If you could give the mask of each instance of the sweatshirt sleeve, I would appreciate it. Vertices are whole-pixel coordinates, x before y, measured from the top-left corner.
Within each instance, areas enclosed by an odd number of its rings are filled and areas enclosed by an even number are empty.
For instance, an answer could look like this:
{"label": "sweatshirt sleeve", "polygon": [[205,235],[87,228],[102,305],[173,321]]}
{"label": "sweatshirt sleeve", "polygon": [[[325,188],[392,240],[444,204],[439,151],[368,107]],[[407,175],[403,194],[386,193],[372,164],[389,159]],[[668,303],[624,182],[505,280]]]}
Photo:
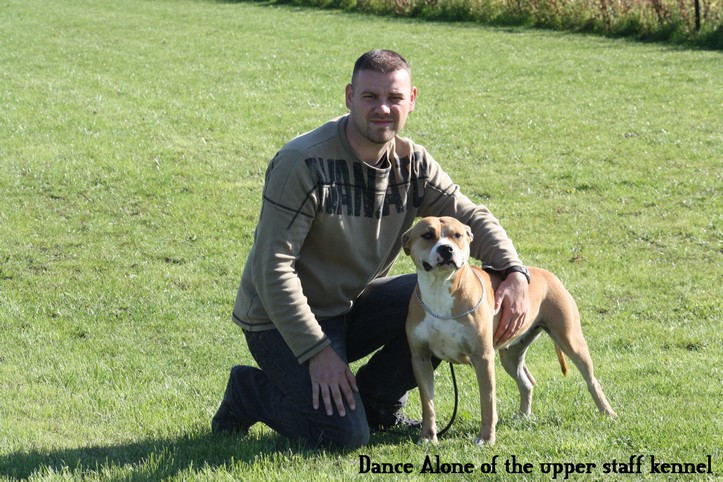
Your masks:
{"label": "sweatshirt sleeve", "polygon": [[470,247],[473,257],[492,266],[496,269],[503,270],[511,266],[523,265],[511,240],[497,219],[485,205],[476,204],[461,192],[460,188],[430,155],[425,150],[423,154],[426,161],[428,177],[424,193],[424,201],[419,212],[423,216],[452,216],[471,227],[474,239]]}
{"label": "sweatshirt sleeve", "polygon": [[257,226],[252,263],[253,282],[265,311],[301,364],[330,344],[314,315],[303,292],[301,282],[295,267],[300,251],[314,218],[316,211],[315,183],[303,159],[293,152],[280,151],[267,168],[261,215]]}

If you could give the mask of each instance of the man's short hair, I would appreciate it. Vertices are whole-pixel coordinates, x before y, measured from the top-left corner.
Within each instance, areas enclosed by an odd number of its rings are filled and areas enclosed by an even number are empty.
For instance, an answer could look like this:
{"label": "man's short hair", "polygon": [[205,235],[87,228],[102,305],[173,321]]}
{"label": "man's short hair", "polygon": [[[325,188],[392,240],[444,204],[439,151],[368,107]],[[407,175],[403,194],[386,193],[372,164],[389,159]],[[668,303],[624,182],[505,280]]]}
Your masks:
{"label": "man's short hair", "polygon": [[405,59],[399,54],[390,50],[373,50],[365,53],[355,62],[352,78],[353,83],[359,71],[364,70],[368,70],[380,73],[387,73],[399,70],[406,70],[409,74],[411,79],[411,68]]}

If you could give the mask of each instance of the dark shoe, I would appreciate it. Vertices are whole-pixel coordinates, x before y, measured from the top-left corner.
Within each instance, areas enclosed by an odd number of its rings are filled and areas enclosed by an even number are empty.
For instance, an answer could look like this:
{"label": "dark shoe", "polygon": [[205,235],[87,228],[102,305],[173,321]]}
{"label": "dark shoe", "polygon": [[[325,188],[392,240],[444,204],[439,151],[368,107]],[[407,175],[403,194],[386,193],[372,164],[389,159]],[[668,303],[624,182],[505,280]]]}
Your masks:
{"label": "dark shoe", "polygon": [[248,434],[250,427],[246,427],[241,425],[230,425],[222,424],[216,421],[217,420],[212,420],[212,433],[217,434],[224,434],[244,436]]}
{"label": "dark shoe", "polygon": [[421,429],[422,424],[421,421],[408,418],[400,411],[386,413],[379,411],[367,412],[367,418],[370,429],[370,432],[395,431],[409,431]]}
{"label": "dark shoe", "polygon": [[212,420],[211,427],[213,433],[225,433],[246,435],[251,427],[257,420],[253,419],[246,411],[240,399],[240,395],[239,391],[241,386],[240,380],[249,367],[239,365],[232,368],[223,399],[217,411]]}
{"label": "dark shoe", "polygon": [[244,423],[240,421],[239,417],[235,416],[229,407],[228,401],[223,400],[216,414],[213,418],[211,423],[212,433],[223,433],[245,435],[247,434],[252,424]]}

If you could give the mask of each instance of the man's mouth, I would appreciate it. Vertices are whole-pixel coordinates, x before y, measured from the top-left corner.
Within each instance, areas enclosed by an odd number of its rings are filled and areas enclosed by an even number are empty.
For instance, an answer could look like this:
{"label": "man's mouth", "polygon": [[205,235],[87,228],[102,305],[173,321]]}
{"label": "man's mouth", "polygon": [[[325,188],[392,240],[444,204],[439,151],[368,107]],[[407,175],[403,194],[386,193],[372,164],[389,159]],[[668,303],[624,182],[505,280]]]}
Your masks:
{"label": "man's mouth", "polygon": [[393,119],[384,119],[376,118],[370,120],[371,123],[377,125],[389,125],[393,124]]}

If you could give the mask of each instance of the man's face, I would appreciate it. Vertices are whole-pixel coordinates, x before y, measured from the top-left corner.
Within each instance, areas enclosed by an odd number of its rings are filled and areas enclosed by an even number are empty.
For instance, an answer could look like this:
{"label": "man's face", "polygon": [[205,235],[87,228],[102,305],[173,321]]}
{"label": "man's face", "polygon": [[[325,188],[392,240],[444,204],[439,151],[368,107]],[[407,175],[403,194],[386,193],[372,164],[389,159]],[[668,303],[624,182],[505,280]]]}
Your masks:
{"label": "man's face", "polygon": [[351,128],[354,136],[360,135],[362,139],[375,144],[385,144],[395,137],[402,129],[410,112],[414,110],[417,89],[412,86],[409,73],[405,70],[398,70],[388,73],[381,73],[368,70],[361,70],[357,74],[353,84],[346,87],[346,104],[350,111]]}

